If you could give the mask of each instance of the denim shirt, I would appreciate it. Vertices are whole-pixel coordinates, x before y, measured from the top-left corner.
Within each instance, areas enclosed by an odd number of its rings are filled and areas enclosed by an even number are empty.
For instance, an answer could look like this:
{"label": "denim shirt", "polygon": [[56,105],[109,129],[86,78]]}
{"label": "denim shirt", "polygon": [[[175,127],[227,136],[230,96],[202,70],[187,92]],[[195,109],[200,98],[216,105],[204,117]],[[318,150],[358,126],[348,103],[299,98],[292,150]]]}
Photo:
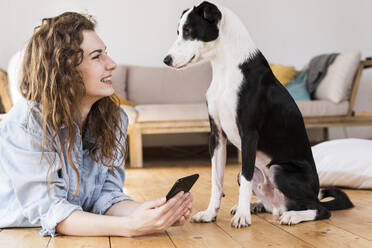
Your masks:
{"label": "denim shirt", "polygon": [[[125,177],[124,167],[118,165],[122,158],[118,158],[115,162],[117,167],[112,172],[105,166],[94,161],[90,156],[88,150],[83,149],[82,141],[79,131],[76,135],[76,143],[73,149],[72,158],[77,167],[80,174],[80,187],[76,198],[72,201],[76,184],[76,175],[73,169],[67,164],[67,152],[63,149],[63,160],[67,165],[65,169],[61,165],[59,158],[56,154],[55,165],[50,175],[49,194],[47,177],[49,165],[45,158],[41,159],[41,150],[40,146],[42,131],[39,124],[29,116],[29,105],[25,99],[20,99],[0,123],[0,228],[13,227],[42,227],[40,234],[44,236],[49,235],[53,236],[58,235],[55,229],[57,224],[66,218],[75,210],[85,211],[97,214],[103,214],[112,205],[120,201],[132,199],[123,192],[123,188]],[[128,125],[127,115],[121,109],[122,125],[122,131],[126,133]],[[30,107],[34,109],[41,115],[40,110],[37,103],[31,103]],[[51,153],[45,150],[44,155]],[[64,130],[61,128],[62,136]]]}

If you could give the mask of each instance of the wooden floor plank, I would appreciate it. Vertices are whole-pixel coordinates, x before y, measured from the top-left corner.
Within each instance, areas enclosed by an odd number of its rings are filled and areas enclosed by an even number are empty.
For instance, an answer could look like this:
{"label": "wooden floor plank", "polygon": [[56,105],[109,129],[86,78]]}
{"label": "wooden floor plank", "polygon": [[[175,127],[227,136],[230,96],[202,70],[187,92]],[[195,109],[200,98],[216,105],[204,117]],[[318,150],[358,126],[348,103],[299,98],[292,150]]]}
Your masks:
{"label": "wooden floor plank", "polygon": [[121,247],[130,248],[140,247],[143,248],[162,248],[175,247],[165,232],[161,233],[159,233],[138,237],[129,238],[123,237],[111,237],[111,248],[123,248]]}
{"label": "wooden floor plank", "polygon": [[354,234],[344,230],[332,224],[331,220],[313,221],[301,223],[293,226],[280,225],[278,222],[278,219],[270,214],[261,214],[265,216],[265,219],[277,226],[303,240],[311,244],[316,247],[338,248],[343,247],[353,247],[357,248],[368,247],[372,247],[372,242]]}
{"label": "wooden floor plank", "polygon": [[332,211],[332,216],[330,220],[329,219],[330,223],[342,229],[359,236],[372,242],[372,202],[371,191],[351,190],[344,190],[350,198],[354,204],[354,208],[348,210]]}
{"label": "wooden floor plank", "polygon": [[227,247],[231,248],[238,247],[244,247],[234,240],[215,223],[203,223],[205,224],[187,222],[184,226],[180,227],[173,227],[169,228],[168,232],[170,237],[177,248],[191,248],[206,247],[223,248]]}
{"label": "wooden floor plank", "polygon": [[110,248],[110,244],[109,239],[108,237],[89,237],[69,236],[58,236],[51,239],[49,243],[48,248],[64,248],[68,247],[75,248]]}
{"label": "wooden floor plank", "polygon": [[43,248],[47,247],[50,237],[42,237],[39,232],[40,232],[40,228],[13,228],[9,229],[3,229],[0,233],[0,248],[19,248],[23,247],[32,248]]}

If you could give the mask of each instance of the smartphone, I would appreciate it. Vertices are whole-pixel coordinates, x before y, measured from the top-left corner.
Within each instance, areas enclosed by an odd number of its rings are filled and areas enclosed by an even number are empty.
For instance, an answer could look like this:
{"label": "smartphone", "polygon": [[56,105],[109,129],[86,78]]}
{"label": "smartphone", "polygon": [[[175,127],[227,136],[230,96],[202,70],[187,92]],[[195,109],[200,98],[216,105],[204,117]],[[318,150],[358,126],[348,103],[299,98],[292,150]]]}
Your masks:
{"label": "smartphone", "polygon": [[174,196],[181,191],[185,192],[189,192],[189,191],[199,177],[199,174],[194,174],[192,175],[178,179],[173,186],[166,196],[166,200],[168,201],[170,199]]}

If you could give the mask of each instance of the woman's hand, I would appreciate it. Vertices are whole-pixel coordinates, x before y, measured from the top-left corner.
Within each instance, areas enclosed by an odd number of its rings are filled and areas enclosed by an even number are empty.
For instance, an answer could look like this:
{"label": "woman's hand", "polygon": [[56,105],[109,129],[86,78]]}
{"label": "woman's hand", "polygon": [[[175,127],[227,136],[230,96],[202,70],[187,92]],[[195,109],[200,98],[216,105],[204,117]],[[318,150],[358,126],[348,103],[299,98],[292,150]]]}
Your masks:
{"label": "woman's hand", "polygon": [[190,204],[188,206],[188,210],[185,215],[181,216],[181,218],[175,222],[172,226],[183,226],[185,222],[189,219],[191,215],[192,209],[193,196],[189,193],[186,200],[190,200]]}
{"label": "woman's hand", "polygon": [[142,235],[157,232],[162,232],[164,231],[177,222],[190,215],[191,214],[192,200],[192,196],[188,193],[184,194],[182,191],[175,196],[168,201],[167,202],[165,197],[143,203],[135,209],[135,211],[129,216],[132,220],[133,226],[133,236]]}

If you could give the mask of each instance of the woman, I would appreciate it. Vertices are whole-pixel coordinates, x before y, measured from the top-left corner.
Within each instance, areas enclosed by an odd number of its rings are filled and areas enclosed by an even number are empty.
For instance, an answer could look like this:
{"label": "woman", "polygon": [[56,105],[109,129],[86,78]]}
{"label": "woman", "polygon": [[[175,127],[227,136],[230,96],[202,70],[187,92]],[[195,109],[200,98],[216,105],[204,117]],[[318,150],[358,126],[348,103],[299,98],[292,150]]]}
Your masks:
{"label": "woman", "polygon": [[42,226],[41,234],[54,236],[60,234],[86,236],[97,235],[134,236],[163,231],[172,225],[182,225],[190,215],[193,199],[189,193],[180,193],[169,201],[162,198],[138,204],[122,191],[125,177],[124,166],[125,143],[128,120],[127,116],[112,97],[113,92],[111,75],[116,65],[107,54],[105,45],[94,31],[95,23],[90,17],[76,13],[66,12],[56,17],[43,19],[41,26],[37,27],[26,49],[23,62],[20,90],[25,99],[18,101],[0,125],[0,227],[25,227]]}

